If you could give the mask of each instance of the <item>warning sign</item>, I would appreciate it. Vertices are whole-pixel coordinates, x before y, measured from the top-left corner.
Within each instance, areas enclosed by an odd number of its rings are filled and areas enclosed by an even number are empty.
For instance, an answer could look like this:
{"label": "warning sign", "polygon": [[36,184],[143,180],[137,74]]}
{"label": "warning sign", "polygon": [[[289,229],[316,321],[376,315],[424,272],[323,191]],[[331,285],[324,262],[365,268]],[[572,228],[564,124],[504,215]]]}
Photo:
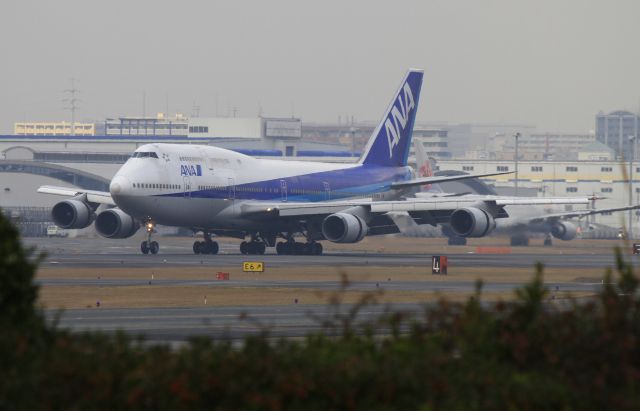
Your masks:
{"label": "warning sign", "polygon": [[246,272],[264,272],[264,263],[262,262],[243,262],[243,271]]}

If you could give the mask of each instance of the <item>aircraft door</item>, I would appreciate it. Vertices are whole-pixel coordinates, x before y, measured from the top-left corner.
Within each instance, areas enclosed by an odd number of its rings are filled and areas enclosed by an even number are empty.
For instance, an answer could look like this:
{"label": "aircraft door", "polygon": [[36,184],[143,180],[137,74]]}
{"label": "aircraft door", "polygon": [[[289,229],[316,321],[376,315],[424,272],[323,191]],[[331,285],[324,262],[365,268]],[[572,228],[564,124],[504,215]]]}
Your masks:
{"label": "aircraft door", "polygon": [[325,200],[327,200],[327,201],[331,199],[330,187],[330,183],[328,182],[323,182],[324,191],[325,195]]}
{"label": "aircraft door", "polygon": [[232,177],[228,177],[228,188],[227,199],[230,201],[234,201],[235,199],[235,187],[234,178]]}
{"label": "aircraft door", "polygon": [[206,168],[208,168],[212,173],[214,169],[213,165],[213,161],[209,158],[205,149],[200,148],[199,150],[204,160]]}
{"label": "aircraft door", "polygon": [[184,198],[191,198],[191,191],[190,178],[186,176],[184,176],[183,179],[183,194]]}
{"label": "aircraft door", "polygon": [[282,202],[286,202],[287,200],[287,182],[285,179],[281,179],[280,181],[281,195],[281,200]]}

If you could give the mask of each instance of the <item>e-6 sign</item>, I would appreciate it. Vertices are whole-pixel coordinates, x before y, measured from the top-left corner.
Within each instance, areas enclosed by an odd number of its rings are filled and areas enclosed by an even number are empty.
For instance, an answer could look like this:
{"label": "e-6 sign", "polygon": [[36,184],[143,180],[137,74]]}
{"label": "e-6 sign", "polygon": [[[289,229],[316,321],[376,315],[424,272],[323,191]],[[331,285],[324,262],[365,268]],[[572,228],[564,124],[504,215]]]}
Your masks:
{"label": "e-6 sign", "polygon": [[264,272],[264,263],[262,262],[243,262],[243,271],[246,272]]}

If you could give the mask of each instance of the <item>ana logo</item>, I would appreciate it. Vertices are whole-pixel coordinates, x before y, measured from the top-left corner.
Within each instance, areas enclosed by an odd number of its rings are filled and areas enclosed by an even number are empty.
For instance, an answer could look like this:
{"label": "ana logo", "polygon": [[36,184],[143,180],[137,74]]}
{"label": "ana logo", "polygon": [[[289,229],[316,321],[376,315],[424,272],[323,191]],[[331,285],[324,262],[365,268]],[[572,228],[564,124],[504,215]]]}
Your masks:
{"label": "ana logo", "polygon": [[202,176],[202,170],[200,165],[183,165],[185,164],[181,165],[181,176]]}
{"label": "ana logo", "polygon": [[405,82],[402,93],[398,95],[397,103],[393,107],[389,116],[386,120],[384,124],[388,142],[390,158],[393,158],[393,149],[400,142],[401,133],[404,129],[408,121],[410,111],[415,108],[415,102],[409,84]]}

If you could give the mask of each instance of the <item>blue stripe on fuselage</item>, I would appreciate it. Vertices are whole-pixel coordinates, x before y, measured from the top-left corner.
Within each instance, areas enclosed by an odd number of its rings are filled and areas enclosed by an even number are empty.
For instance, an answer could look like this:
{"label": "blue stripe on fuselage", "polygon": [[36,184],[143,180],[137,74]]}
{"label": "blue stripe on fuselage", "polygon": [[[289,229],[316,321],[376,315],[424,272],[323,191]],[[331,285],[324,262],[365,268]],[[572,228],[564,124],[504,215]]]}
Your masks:
{"label": "blue stripe on fuselage", "polygon": [[[202,198],[219,199],[228,198],[230,190],[235,191],[234,198],[238,200],[282,200],[285,184],[287,201],[315,202],[368,195],[388,191],[391,183],[411,179],[411,171],[410,167],[384,167],[368,165],[363,165],[352,168],[300,175],[282,178],[235,185],[231,188],[227,186],[221,186],[217,188],[192,190],[188,196],[195,198]],[[191,182],[192,187],[205,186],[210,183],[203,179],[193,178]],[[164,194],[158,196],[183,197],[183,192]]]}

